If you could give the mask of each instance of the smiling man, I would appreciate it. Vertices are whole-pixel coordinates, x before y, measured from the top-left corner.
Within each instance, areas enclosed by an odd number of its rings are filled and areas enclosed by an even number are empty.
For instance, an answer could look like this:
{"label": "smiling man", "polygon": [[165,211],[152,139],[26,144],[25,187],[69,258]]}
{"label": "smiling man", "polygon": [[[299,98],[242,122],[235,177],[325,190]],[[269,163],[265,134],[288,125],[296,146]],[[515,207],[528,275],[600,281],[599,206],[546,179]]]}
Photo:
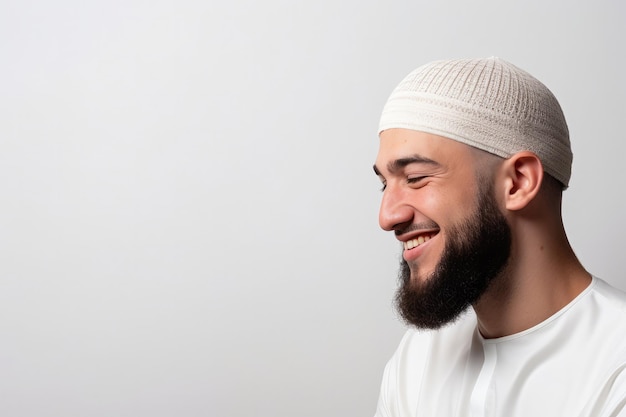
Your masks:
{"label": "smiling man", "polygon": [[397,308],[410,327],[385,369],[376,417],[425,416],[626,416],[626,295],[584,270],[569,244],[561,217],[562,192],[569,186],[572,158],[567,124],[557,100],[543,84],[523,70],[499,58],[435,61],[412,71],[393,91],[383,110],[380,123],[380,146],[374,169],[384,186],[379,218],[381,228],[393,232],[403,247]]}

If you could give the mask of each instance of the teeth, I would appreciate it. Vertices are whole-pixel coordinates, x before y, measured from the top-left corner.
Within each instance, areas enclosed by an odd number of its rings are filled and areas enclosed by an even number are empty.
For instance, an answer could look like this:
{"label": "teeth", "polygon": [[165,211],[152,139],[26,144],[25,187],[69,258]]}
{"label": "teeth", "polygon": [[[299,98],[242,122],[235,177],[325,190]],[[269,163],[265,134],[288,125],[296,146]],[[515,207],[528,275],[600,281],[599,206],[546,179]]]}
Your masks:
{"label": "teeth", "polygon": [[404,249],[407,250],[412,249],[428,241],[431,237],[427,235],[428,236],[419,236],[418,238],[410,240],[406,242],[404,242]]}

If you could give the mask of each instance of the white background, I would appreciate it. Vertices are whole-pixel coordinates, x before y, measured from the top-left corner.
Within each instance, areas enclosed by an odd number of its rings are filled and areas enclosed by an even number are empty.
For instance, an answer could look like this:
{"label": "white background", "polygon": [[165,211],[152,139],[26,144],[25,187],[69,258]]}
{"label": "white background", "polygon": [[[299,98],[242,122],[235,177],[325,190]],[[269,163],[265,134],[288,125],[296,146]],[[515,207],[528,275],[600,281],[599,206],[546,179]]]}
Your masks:
{"label": "white background", "polygon": [[378,115],[390,91],[411,69],[434,59],[497,55],[527,70],[547,84],[559,99],[569,122],[575,158],[571,188],[565,193],[565,221],[573,245],[587,269],[626,290],[622,259],[626,204],[623,200],[626,101],[626,6],[621,1],[380,1],[368,0],[295,2],[284,0],[214,2],[197,0],[1,1],[0,12],[0,416],[206,416],[329,417],[373,415],[382,371],[404,330],[392,308],[399,249],[394,239],[377,228],[379,184],[371,169],[376,153]]}

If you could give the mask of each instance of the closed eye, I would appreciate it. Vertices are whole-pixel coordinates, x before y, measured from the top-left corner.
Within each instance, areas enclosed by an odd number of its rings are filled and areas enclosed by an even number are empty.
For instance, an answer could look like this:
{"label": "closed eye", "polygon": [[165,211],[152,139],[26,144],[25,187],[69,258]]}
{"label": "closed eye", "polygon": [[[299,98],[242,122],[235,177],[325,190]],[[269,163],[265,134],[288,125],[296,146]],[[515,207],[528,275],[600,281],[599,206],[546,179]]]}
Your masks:
{"label": "closed eye", "polygon": [[411,177],[407,178],[407,183],[410,184],[414,184],[419,182],[427,178],[427,176],[419,176],[417,177]]}

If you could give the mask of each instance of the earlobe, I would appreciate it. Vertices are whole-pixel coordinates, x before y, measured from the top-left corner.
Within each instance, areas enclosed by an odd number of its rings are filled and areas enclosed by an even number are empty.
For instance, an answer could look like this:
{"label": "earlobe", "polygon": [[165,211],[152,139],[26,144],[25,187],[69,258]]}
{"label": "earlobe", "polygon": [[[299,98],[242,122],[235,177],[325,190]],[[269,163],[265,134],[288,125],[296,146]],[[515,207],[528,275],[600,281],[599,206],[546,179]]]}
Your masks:
{"label": "earlobe", "polygon": [[507,209],[513,211],[520,210],[527,206],[535,197],[539,191],[543,180],[544,171],[540,160],[538,156],[532,152],[528,151],[523,151],[513,155],[505,161],[504,168],[506,177],[507,191],[505,198],[505,205]]}

